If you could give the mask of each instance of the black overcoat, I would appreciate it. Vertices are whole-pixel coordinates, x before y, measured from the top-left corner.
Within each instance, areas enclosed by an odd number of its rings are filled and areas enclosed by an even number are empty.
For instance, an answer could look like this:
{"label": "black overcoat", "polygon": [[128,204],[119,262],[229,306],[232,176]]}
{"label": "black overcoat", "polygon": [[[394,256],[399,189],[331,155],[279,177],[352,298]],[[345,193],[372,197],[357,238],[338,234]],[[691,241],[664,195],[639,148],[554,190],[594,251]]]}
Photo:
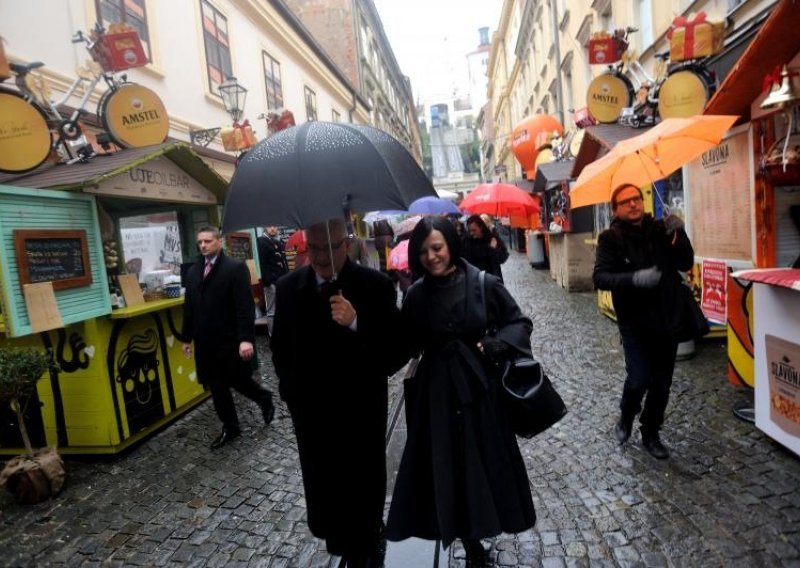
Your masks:
{"label": "black overcoat", "polygon": [[535,515],[526,469],[499,398],[499,372],[475,346],[489,328],[497,328],[496,336],[512,346],[517,353],[530,355],[531,320],[524,316],[508,292],[495,276],[485,275],[487,320],[482,312],[478,269],[464,262],[459,269],[465,271],[463,299],[454,309],[443,311],[434,280],[427,276],[411,287],[403,305],[402,318],[406,336],[414,351],[423,353],[415,375],[405,383],[408,437],[398,473],[388,520],[387,535],[390,540],[401,540],[414,536],[426,539],[441,539],[447,547],[454,538],[475,539],[522,531],[534,526]]}
{"label": "black overcoat", "polygon": [[395,337],[399,335],[399,313],[394,285],[386,275],[347,260],[338,277],[337,285],[357,311],[357,330],[353,331],[332,320],[328,295],[318,292],[314,271],[308,266],[298,269],[277,281],[276,310],[271,341],[273,363],[279,379],[279,391],[291,414],[296,434],[305,491],[309,526],[313,535],[328,540],[328,550],[335,554],[366,547],[373,543],[358,541],[375,532],[382,520],[386,492],[385,439],[387,416],[387,377],[401,366]]}
{"label": "black overcoat", "polygon": [[[684,322],[677,317],[684,314],[678,293],[683,280],[678,271],[688,271],[693,267],[694,252],[690,241],[684,230],[680,229],[668,235],[662,220],[655,220],[648,213],[639,226],[614,218],[609,228],[599,235],[593,274],[593,281],[596,288],[602,290],[610,290],[619,328],[623,334],[658,335],[667,335],[682,328]],[[655,288],[638,288],[633,285],[633,275],[636,270],[652,267],[657,266],[662,272],[661,280]]]}
{"label": "black overcoat", "polygon": [[261,275],[264,286],[269,286],[273,284],[282,276],[288,272],[288,266],[285,254],[285,248],[283,242],[278,238],[273,238],[268,235],[263,235],[257,239],[257,248],[261,270]]}
{"label": "black overcoat", "polygon": [[255,310],[250,283],[250,272],[245,264],[224,254],[221,250],[208,276],[204,278],[203,274],[205,266],[202,258],[187,270],[182,332],[182,341],[189,342],[194,341],[194,347],[198,378],[203,385],[226,384],[226,377],[234,373],[249,375],[252,371],[250,362],[242,360],[239,354],[239,345],[241,341],[255,342]]}

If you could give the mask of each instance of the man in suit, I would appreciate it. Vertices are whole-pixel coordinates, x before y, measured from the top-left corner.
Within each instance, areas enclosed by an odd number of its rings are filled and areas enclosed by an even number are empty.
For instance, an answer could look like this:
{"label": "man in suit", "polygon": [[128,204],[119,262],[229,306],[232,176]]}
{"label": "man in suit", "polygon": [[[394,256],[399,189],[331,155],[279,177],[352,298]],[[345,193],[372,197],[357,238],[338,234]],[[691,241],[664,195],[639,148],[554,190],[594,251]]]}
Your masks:
{"label": "man in suit", "polygon": [[254,304],[251,291],[249,270],[246,265],[225,255],[222,250],[222,239],[219,229],[205,226],[197,232],[197,245],[203,260],[194,264],[187,272],[182,335],[184,355],[191,357],[194,352],[199,382],[210,388],[215,409],[223,425],[221,433],[211,444],[211,448],[218,448],[240,435],[240,427],[231,391],[231,387],[260,405],[265,423],[269,425],[275,415],[271,392],[252,379],[251,361],[254,356],[255,324]]}
{"label": "man in suit", "polygon": [[328,552],[342,557],[347,568],[382,567],[384,546],[382,519],[386,492],[385,437],[388,406],[387,377],[400,367],[393,337],[399,332],[399,315],[393,283],[385,274],[348,260],[346,225],[342,219],[308,227],[306,235],[310,265],[295,270],[277,283],[276,310],[271,346],[281,395],[291,414],[297,439],[306,497],[309,527],[313,535],[326,540]]}
{"label": "man in suit", "polygon": [[274,317],[275,284],[279,278],[288,272],[288,267],[284,245],[278,234],[277,226],[267,226],[264,230],[264,235],[257,239],[257,247],[265,298],[265,314],[268,319]]}

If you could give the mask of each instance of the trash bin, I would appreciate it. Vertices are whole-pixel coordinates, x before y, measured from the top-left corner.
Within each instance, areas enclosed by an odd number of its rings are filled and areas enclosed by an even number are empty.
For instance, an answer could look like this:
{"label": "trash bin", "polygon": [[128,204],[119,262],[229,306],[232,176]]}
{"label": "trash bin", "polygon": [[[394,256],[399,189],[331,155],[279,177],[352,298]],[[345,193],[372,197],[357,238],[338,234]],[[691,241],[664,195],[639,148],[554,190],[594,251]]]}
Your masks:
{"label": "trash bin", "polygon": [[527,251],[530,264],[533,268],[547,268],[547,260],[545,255],[544,236],[542,233],[532,231],[528,233],[527,242]]}

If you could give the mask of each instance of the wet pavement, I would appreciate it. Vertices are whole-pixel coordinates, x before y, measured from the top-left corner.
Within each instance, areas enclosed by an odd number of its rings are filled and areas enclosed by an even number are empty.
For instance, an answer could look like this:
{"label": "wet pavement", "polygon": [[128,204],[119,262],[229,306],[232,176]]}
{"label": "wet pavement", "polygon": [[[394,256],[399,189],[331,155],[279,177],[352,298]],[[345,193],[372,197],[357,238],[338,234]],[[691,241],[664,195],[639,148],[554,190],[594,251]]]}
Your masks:
{"label": "wet pavement", "polygon": [[[623,376],[623,362],[615,324],[598,313],[594,293],[566,293],[543,271],[530,269],[525,256],[514,253],[503,268],[507,285],[534,323],[533,347],[570,409],[566,419],[534,440],[519,441],[528,470],[538,518],[535,530],[486,540],[493,566],[513,567],[614,566],[731,566],[800,567],[800,459],[733,415],[732,408],[748,394],[731,386],[725,378],[726,352],[722,341],[702,342],[693,358],[678,363],[663,438],[673,453],[671,459],[659,462],[643,451],[636,433],[625,447],[618,447],[612,433]],[[296,446],[285,407],[280,403],[274,425],[265,429],[256,405],[237,398],[244,435],[216,452],[207,447],[220,427],[209,401],[124,455],[111,458],[67,459],[68,485],[57,499],[34,506],[17,506],[6,494],[0,495],[0,566],[183,566],[333,567],[338,564],[308,532]],[[463,549],[457,544],[444,552],[428,541],[390,543],[386,568],[464,567]],[[400,375],[391,380],[389,467],[393,473],[404,440]],[[261,375],[271,388],[276,387],[265,342],[260,338]]]}

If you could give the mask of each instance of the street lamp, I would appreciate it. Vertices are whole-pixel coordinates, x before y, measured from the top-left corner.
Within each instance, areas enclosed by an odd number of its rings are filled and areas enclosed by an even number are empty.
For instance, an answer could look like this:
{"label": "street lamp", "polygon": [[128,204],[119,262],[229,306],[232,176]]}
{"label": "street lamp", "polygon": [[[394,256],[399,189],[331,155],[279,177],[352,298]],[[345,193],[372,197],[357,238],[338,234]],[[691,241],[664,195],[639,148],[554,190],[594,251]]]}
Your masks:
{"label": "street lamp", "polygon": [[225,109],[230,115],[234,122],[238,122],[241,118],[243,114],[246,99],[247,89],[240,84],[235,77],[229,76],[224,82],[219,85],[218,89],[222,98]]}

